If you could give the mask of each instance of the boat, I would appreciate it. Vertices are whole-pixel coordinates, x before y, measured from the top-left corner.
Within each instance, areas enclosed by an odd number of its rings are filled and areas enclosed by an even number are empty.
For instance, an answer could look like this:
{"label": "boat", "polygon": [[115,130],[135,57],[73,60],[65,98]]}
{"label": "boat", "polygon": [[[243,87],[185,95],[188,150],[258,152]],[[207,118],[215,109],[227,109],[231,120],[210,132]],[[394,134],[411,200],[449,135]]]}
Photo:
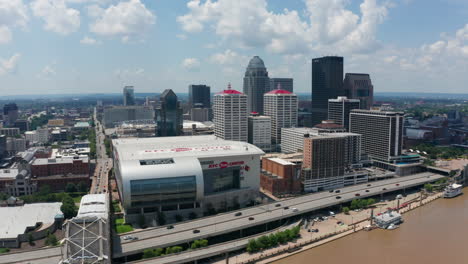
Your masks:
{"label": "boat", "polygon": [[387,228],[387,230],[393,230],[398,228],[399,226],[400,225],[390,224]]}
{"label": "boat", "polygon": [[454,183],[447,186],[444,191],[444,198],[452,198],[457,196],[461,194],[462,194],[462,185]]}

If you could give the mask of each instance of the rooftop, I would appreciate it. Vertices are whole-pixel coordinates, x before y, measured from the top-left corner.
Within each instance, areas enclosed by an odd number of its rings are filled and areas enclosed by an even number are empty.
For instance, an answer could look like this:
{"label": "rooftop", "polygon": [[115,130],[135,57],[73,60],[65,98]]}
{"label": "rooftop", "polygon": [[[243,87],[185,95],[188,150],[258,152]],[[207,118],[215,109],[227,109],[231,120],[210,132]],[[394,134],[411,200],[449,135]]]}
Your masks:
{"label": "rooftop", "polygon": [[62,213],[60,209],[61,203],[35,203],[33,204],[25,204],[24,206],[10,207],[0,207],[0,215],[2,215],[2,223],[0,226],[0,239],[7,238],[15,238],[19,235],[24,233],[27,227],[34,227],[38,223],[45,225],[54,223],[55,216]]}
{"label": "rooftop", "polygon": [[265,66],[263,61],[259,56],[255,56],[249,61],[248,68],[265,68]]}
{"label": "rooftop", "polygon": [[170,157],[202,157],[225,156],[256,154],[264,154],[261,150],[255,146],[245,142],[231,141],[224,140],[211,135],[204,136],[182,136],[174,137],[152,138],[130,138],[114,139],[112,142],[117,154],[117,159],[124,160],[135,160]]}
{"label": "rooftop", "polygon": [[279,164],[284,165],[295,165],[295,164],[291,162],[284,159],[278,158],[270,158],[268,159]]}
{"label": "rooftop", "polygon": [[279,89],[275,89],[275,90],[270,91],[265,94],[270,95],[278,95],[282,94],[295,95],[291,92],[286,90]]}
{"label": "rooftop", "polygon": [[84,196],[83,196],[80,203],[79,212],[78,210],[77,218],[89,217],[93,217],[95,216],[103,218],[107,218],[108,216],[108,212],[107,207],[108,209],[108,203],[106,194],[89,194]]}

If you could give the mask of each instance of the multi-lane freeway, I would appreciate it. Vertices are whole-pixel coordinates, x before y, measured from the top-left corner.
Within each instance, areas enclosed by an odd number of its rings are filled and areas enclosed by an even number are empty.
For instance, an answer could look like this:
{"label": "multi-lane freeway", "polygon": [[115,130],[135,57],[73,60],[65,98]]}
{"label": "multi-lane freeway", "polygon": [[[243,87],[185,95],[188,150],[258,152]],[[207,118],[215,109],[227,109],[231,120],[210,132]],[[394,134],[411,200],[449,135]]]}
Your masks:
{"label": "multi-lane freeway", "polygon": [[107,155],[104,141],[105,137],[103,129],[104,129],[101,124],[96,117],[96,112],[94,115],[96,134],[96,166],[92,181],[90,192],[91,194],[95,194],[108,192],[109,189],[108,184],[109,183],[108,179],[108,175],[109,171],[112,167],[112,160]]}
{"label": "multi-lane freeway", "polygon": [[[114,257],[119,257],[126,256],[138,253],[148,248],[166,247],[183,243],[206,237],[219,235],[285,218],[328,207],[341,203],[350,201],[354,199],[378,195],[420,185],[443,178],[441,175],[430,173],[421,173],[415,175],[385,180],[342,188],[338,191],[316,193],[269,204],[204,218],[179,224],[173,225],[174,228],[168,230],[166,227],[154,228],[134,232],[131,234],[139,239],[128,241],[121,239],[121,242],[115,240]],[[235,216],[236,212],[241,212],[241,216]]]}
{"label": "multi-lane freeway", "polygon": [[[443,178],[444,176],[431,173],[422,173],[414,175],[396,178],[341,188],[338,193],[328,191],[306,195],[282,201],[226,213],[173,225],[173,230],[165,227],[152,228],[131,233],[139,239],[132,241],[126,241],[122,239],[122,234],[114,243],[114,257],[126,256],[141,252],[145,249],[150,248],[165,247],[192,241],[201,238],[223,234],[261,224],[324,208],[358,198],[373,196],[417,186]],[[56,260],[60,254],[60,248],[46,248],[30,252],[15,253],[0,255],[0,263],[57,263]],[[236,212],[241,212],[241,216],[235,216]],[[200,232],[194,233],[194,229]]]}

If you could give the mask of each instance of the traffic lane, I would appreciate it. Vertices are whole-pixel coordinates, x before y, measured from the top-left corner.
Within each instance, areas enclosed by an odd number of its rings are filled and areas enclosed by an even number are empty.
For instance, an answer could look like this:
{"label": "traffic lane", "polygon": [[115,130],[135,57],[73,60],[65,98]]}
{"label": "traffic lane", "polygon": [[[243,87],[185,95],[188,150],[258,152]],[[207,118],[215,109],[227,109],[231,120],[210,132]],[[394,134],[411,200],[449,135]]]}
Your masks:
{"label": "traffic lane", "polygon": [[0,264],[9,263],[13,263],[18,262],[23,263],[27,262],[32,264],[34,259],[46,259],[50,257],[56,256],[60,256],[61,252],[60,247],[52,247],[54,248],[40,249],[14,253],[4,254],[0,255]]}
{"label": "traffic lane", "polygon": [[[398,190],[401,187],[392,183],[383,186],[385,187],[380,186],[369,188],[369,193],[363,193],[360,197],[356,197],[354,193],[350,192],[344,193],[316,200],[309,201],[305,203],[295,205],[286,210],[283,208],[273,210],[255,215],[251,221],[249,216],[244,216],[228,222],[223,222],[208,226],[204,226],[195,228],[201,232],[195,235],[191,230],[174,233],[170,236],[165,236],[147,239],[147,240],[134,241],[131,243],[127,243],[122,245],[123,252],[126,252],[135,246],[138,248],[137,244],[158,243],[163,243],[163,245],[177,241],[191,239],[196,239],[208,236],[213,236],[247,227],[261,224],[285,217],[296,215],[332,206],[337,204],[336,196],[341,196],[339,203],[351,201],[358,198],[379,195],[380,193]],[[427,177],[425,178],[420,178],[407,181],[408,187],[412,185],[418,185],[427,181]],[[298,208],[298,212],[294,212],[294,208]],[[126,246],[130,244],[134,245],[130,247]],[[381,190],[384,188],[388,189],[385,191]],[[444,176],[440,176],[436,178],[441,178]],[[174,231],[174,228],[169,231]]]}
{"label": "traffic lane", "polygon": [[[156,236],[166,235],[178,231],[189,230],[206,225],[212,225],[217,223],[231,220],[233,216],[236,212],[242,212],[242,216],[253,216],[263,212],[266,210],[275,210],[278,208],[271,208],[279,203],[281,208],[289,205],[289,207],[308,202],[312,200],[322,199],[328,197],[334,197],[349,193],[357,193],[366,189],[373,189],[384,188],[383,186],[389,187],[393,184],[406,182],[415,179],[426,178],[426,176],[421,175],[417,177],[411,176],[406,176],[412,178],[399,178],[388,180],[388,183],[371,183],[371,187],[366,184],[362,184],[355,186],[340,188],[341,192],[337,193],[324,192],[306,195],[308,197],[299,197],[269,204],[250,208],[239,211],[235,211],[205,218],[173,225],[175,229],[168,230],[164,227],[160,227],[133,232],[131,234],[143,239],[150,238]],[[126,241],[123,243],[130,243],[134,241]],[[124,236],[125,234],[120,235]]]}

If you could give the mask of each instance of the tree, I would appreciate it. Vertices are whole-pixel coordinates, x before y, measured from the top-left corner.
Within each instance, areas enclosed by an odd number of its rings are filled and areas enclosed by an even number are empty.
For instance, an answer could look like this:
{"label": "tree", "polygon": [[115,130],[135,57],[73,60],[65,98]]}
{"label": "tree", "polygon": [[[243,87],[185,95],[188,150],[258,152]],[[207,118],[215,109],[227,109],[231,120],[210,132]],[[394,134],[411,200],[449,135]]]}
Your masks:
{"label": "tree", "polygon": [[162,212],[158,212],[157,215],[157,223],[160,225],[165,225],[166,223],[166,217],[164,213]]}
{"label": "tree", "polygon": [[350,211],[349,207],[343,207],[342,210],[343,213],[347,215],[349,215],[349,211]]}
{"label": "tree", "polygon": [[56,236],[53,234],[49,234],[46,239],[45,241],[45,245],[50,246],[54,246],[58,244],[58,242]]}
{"label": "tree", "polygon": [[156,257],[155,251],[152,249],[145,249],[143,252],[143,257],[144,259]]}
{"label": "tree", "polygon": [[259,250],[256,239],[250,239],[248,242],[246,250],[250,253],[255,252]]}
{"label": "tree", "polygon": [[433,190],[433,186],[430,184],[426,184],[425,183],[424,188],[427,192],[432,192]]}
{"label": "tree", "polygon": [[40,196],[46,195],[50,193],[51,193],[51,187],[48,185],[44,185],[39,188],[39,192],[36,194]]}
{"label": "tree", "polygon": [[62,204],[61,208],[60,208],[66,219],[69,219],[77,215],[77,208],[72,198],[68,195],[62,200]]}
{"label": "tree", "polygon": [[164,254],[164,252],[163,248],[156,248],[154,252],[156,256],[160,256]]}
{"label": "tree", "polygon": [[84,182],[79,182],[77,186],[78,191],[81,192],[88,192],[88,184],[87,184]]}
{"label": "tree", "polygon": [[72,193],[77,192],[77,188],[75,184],[71,183],[68,183],[66,186],[65,191],[69,193]]}
{"label": "tree", "polygon": [[367,198],[367,203],[366,207],[369,207],[376,202],[375,199],[371,198],[369,198],[368,200]]}

